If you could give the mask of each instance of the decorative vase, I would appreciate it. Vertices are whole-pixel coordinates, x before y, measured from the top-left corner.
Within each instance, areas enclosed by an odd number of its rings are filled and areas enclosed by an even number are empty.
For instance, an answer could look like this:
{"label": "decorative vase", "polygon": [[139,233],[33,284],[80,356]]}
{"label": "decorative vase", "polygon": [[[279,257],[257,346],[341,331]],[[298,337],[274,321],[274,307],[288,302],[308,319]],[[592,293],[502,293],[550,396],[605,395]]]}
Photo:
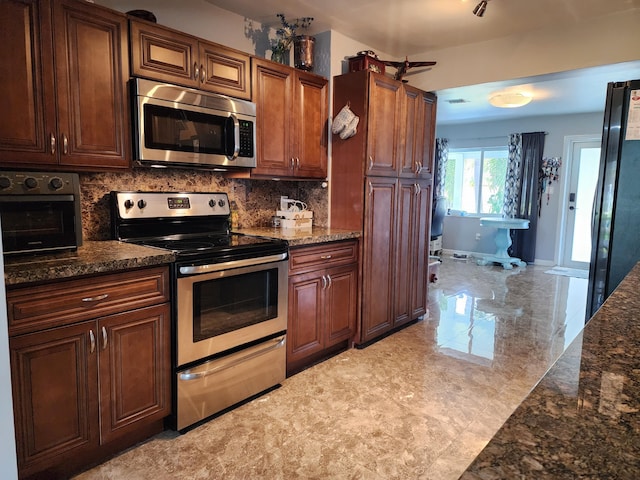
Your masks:
{"label": "decorative vase", "polygon": [[289,65],[290,51],[289,49],[273,48],[271,55],[271,60],[280,64]]}
{"label": "decorative vase", "polygon": [[299,69],[307,71],[313,71],[315,38],[308,35],[300,35],[295,37],[294,42],[294,66]]}

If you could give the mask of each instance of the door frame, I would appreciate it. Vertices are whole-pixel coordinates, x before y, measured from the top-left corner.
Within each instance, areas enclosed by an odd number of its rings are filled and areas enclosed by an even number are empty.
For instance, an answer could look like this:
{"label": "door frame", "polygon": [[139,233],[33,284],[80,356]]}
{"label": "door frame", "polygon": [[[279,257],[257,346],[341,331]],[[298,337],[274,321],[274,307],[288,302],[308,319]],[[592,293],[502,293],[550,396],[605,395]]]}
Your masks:
{"label": "door frame", "polygon": [[564,262],[564,245],[566,234],[566,225],[569,199],[568,198],[573,165],[574,160],[573,155],[575,144],[594,142],[601,144],[602,138],[602,134],[584,134],[582,135],[568,135],[564,137],[564,144],[563,149],[565,161],[562,170],[563,178],[560,183],[560,196],[559,209],[557,217],[556,236],[556,250],[554,254],[554,261],[556,265],[562,265]]}

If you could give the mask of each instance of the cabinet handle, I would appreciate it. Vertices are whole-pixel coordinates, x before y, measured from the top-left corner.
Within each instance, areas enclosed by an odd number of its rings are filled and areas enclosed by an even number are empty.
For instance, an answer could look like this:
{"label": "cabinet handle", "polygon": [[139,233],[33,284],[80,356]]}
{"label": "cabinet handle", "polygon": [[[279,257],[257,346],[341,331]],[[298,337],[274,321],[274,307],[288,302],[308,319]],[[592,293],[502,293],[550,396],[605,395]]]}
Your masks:
{"label": "cabinet handle", "polygon": [[420,193],[420,188],[419,184],[415,183],[417,184],[414,184],[414,192],[417,197]]}
{"label": "cabinet handle", "polygon": [[200,71],[201,83],[205,83],[206,77],[206,70],[205,70],[203,65],[201,63]]}
{"label": "cabinet handle", "polygon": [[419,167],[418,174],[421,174],[424,167],[423,166],[422,162],[418,162]]}
{"label": "cabinet handle", "polygon": [[194,79],[197,81],[199,77],[199,69],[196,61],[194,64]]}
{"label": "cabinet handle", "polygon": [[322,280],[322,288],[324,291],[327,287],[327,280],[325,275],[324,274],[321,278]]}
{"label": "cabinet handle", "polygon": [[369,157],[369,168],[367,169],[371,170],[373,167],[374,161],[373,163],[373,158],[370,154]]}
{"label": "cabinet handle", "polygon": [[63,150],[63,154],[66,155],[68,154],[68,139],[65,133],[62,136]]}
{"label": "cabinet handle", "polygon": [[96,344],[95,341],[95,336],[92,329],[89,331],[90,341],[90,353],[94,353]]}
{"label": "cabinet handle", "polygon": [[86,297],[82,299],[83,304],[84,303],[92,303],[101,301],[105,299],[110,295],[108,294],[102,294],[94,297]]}
{"label": "cabinet handle", "polygon": [[319,257],[323,260],[327,260],[332,258],[332,255],[322,255]]}
{"label": "cabinet handle", "polygon": [[108,340],[107,332],[105,327],[103,326],[101,330],[103,339],[102,345],[102,349],[105,350],[107,348]]}
{"label": "cabinet handle", "polygon": [[290,160],[290,169],[292,169],[292,171],[295,167],[295,158],[292,157]]}
{"label": "cabinet handle", "polygon": [[300,166],[300,160],[297,156],[296,159],[296,168],[298,168],[299,170]]}
{"label": "cabinet handle", "polygon": [[332,284],[332,280],[330,275],[326,275],[328,283],[327,288],[331,288]]}
{"label": "cabinet handle", "polygon": [[420,163],[416,161],[415,164],[415,174],[418,175],[420,174],[421,168]]}
{"label": "cabinet handle", "polygon": [[372,196],[373,192],[373,187],[371,182],[368,182],[369,194],[370,198]]}
{"label": "cabinet handle", "polygon": [[51,155],[54,155],[56,151],[56,138],[54,134],[55,133],[50,133],[50,151]]}

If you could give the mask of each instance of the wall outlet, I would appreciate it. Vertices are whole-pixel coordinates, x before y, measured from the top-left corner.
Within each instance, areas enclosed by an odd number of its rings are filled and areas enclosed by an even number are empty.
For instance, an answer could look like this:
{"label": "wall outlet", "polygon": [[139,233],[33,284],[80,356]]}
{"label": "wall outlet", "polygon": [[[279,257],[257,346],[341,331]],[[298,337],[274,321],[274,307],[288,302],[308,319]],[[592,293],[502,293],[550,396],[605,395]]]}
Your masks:
{"label": "wall outlet", "polygon": [[476,233],[475,238],[476,241],[479,241],[481,239],[481,235],[480,233]]}

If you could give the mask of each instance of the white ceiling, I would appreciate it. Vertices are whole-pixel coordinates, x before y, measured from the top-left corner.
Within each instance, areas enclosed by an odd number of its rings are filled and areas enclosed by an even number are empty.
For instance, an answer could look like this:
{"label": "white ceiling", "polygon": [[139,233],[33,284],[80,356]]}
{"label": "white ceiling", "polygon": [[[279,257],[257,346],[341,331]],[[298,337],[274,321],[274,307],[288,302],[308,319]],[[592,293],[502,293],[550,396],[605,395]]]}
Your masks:
{"label": "white ceiling", "polygon": [[[593,18],[640,8],[640,0],[489,0],[485,15],[480,19],[471,13],[478,0],[207,0],[211,4],[267,25],[277,27],[279,22],[274,13],[284,13],[288,20],[311,16],[314,20],[308,32],[312,34],[332,29],[369,46],[376,51],[385,52],[400,58],[439,49],[489,40],[546,27],[568,27]],[[524,116],[603,111],[607,82],[640,78],[640,61],[634,62],[516,80],[442,90],[438,91],[438,120],[440,124],[506,119]],[[487,100],[490,93],[516,87],[522,87],[535,95],[536,101],[518,109],[500,109],[490,106]],[[465,103],[450,104],[449,100],[464,99]],[[417,60],[430,60],[425,58],[413,58]]]}

